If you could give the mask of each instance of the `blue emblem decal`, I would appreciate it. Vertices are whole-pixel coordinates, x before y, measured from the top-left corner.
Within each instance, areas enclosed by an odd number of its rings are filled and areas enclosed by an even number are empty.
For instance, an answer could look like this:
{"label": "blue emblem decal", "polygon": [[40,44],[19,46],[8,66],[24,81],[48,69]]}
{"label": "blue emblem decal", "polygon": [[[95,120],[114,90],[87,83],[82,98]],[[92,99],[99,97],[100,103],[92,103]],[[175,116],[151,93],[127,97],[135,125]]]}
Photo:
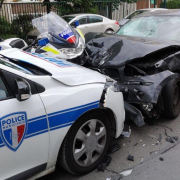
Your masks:
{"label": "blue emblem decal", "polygon": [[1,118],[0,119],[0,131],[1,137],[4,143],[7,147],[13,151],[16,151],[19,147],[23,141],[27,131],[27,117],[26,112],[17,112],[15,113],[9,114]]}

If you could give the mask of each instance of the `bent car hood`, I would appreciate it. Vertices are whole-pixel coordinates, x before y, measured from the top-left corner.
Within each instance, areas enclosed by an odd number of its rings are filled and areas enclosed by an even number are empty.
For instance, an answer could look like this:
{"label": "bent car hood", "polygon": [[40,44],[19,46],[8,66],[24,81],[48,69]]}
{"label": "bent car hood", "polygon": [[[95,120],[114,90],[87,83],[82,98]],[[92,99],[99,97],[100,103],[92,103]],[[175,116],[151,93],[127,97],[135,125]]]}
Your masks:
{"label": "bent car hood", "polygon": [[15,59],[39,66],[39,67],[44,69],[50,73],[51,73],[53,78],[67,85],[72,86],[87,84],[92,83],[105,83],[106,81],[106,77],[97,72],[69,62],[64,60],[54,58],[45,56],[40,54],[28,53],[18,49],[8,49],[6,50],[0,51],[0,55],[4,56],[5,57]]}
{"label": "bent car hood", "polygon": [[[87,50],[90,55],[92,59],[92,64],[93,66],[102,65],[103,67],[108,66],[112,66],[110,67],[123,65],[133,60],[141,58],[159,51],[174,47],[176,46],[166,42],[167,41],[160,41],[148,38],[128,37],[127,36],[115,35],[100,34],[95,36],[95,38],[87,43]],[[103,61],[105,62],[100,62]]]}

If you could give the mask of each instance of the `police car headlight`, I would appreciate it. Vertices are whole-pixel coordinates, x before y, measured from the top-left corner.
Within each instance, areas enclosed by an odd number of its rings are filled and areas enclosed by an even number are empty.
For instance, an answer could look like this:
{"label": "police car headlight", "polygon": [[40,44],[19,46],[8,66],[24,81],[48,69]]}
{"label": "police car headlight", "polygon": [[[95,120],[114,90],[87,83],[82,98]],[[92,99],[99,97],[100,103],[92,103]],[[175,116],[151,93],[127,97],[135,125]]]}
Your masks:
{"label": "police car headlight", "polygon": [[85,48],[84,42],[80,36],[79,41],[79,43],[77,48],[65,48],[59,49],[60,52],[66,55],[71,59],[72,58],[74,58],[81,55],[83,52]]}
{"label": "police car headlight", "polygon": [[118,82],[111,78],[106,76],[106,80],[105,89],[109,88],[115,92],[119,92],[120,90]]}

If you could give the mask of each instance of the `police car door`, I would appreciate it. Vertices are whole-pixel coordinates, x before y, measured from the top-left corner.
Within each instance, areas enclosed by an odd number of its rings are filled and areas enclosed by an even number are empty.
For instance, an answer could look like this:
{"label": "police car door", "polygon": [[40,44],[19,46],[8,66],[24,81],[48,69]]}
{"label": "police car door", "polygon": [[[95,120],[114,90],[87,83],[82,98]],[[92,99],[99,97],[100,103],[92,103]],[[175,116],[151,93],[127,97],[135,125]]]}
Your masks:
{"label": "police car door", "polygon": [[[48,160],[49,136],[48,127],[45,110],[42,102],[37,92],[38,87],[39,91],[43,91],[43,87],[39,87],[35,83],[24,78],[26,77],[24,73],[18,71],[14,75],[15,70],[11,71],[7,71],[8,66],[5,70],[0,69],[0,179],[26,179],[46,169],[46,165]],[[28,96],[27,92],[21,97],[27,99],[23,101],[19,101],[16,94],[16,89],[17,81],[19,81],[21,87],[28,83],[31,90],[31,96],[27,100]],[[24,85],[21,81],[25,81]]]}

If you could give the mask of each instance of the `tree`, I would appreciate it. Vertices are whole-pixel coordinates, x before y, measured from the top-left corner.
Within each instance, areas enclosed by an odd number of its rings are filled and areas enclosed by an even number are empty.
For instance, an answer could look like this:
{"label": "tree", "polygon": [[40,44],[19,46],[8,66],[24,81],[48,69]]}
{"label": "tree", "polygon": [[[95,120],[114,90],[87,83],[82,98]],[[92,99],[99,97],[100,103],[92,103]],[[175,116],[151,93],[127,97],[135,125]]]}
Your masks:
{"label": "tree", "polygon": [[4,0],[0,0],[0,8],[1,10],[2,6]]}

